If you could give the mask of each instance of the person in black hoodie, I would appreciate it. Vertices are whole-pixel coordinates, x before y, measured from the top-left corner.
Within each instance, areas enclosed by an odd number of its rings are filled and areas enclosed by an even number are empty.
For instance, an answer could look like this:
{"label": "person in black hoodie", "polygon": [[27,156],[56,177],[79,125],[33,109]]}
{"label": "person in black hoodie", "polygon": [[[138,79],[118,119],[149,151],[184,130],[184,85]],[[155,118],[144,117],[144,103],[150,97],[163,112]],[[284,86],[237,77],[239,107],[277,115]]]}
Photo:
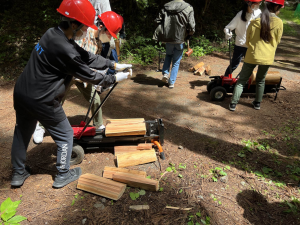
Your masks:
{"label": "person in black hoodie", "polygon": [[120,72],[115,75],[107,75],[91,70],[90,68],[98,69],[111,68],[121,71],[132,65],[119,64],[88,52],[78,46],[74,40],[84,38],[87,28],[98,29],[94,24],[95,11],[89,0],[63,0],[57,11],[63,15],[62,21],[58,27],[48,29],[32,51],[30,58],[23,72],[18,79],[15,85],[14,92],[14,106],[16,113],[16,122],[11,153],[11,159],[13,167],[13,172],[11,186],[21,186],[30,175],[30,168],[25,165],[27,148],[38,120],[46,128],[57,145],[57,161],[56,165],[58,172],[53,183],[53,187],[60,188],[75,180],[77,180],[81,174],[81,168],[79,167],[70,170],[70,161],[73,144],[73,130],[60,103],[64,95],[66,88],[74,76],[85,82],[93,83],[98,88],[101,86],[105,88],[116,82],[127,79],[129,73]]}
{"label": "person in black hoodie", "polygon": [[[190,36],[194,34],[195,30],[195,26],[194,11],[192,6],[182,0],[174,0],[164,5],[164,8],[160,12],[158,17],[155,21],[159,24],[154,34],[153,39],[161,42],[166,43],[166,55],[162,71],[163,78],[161,79],[165,82],[169,84],[169,88],[173,88],[176,80],[179,67],[183,52],[184,47],[184,43]],[[172,68],[170,78],[169,77],[169,71],[171,62],[172,60]]]}

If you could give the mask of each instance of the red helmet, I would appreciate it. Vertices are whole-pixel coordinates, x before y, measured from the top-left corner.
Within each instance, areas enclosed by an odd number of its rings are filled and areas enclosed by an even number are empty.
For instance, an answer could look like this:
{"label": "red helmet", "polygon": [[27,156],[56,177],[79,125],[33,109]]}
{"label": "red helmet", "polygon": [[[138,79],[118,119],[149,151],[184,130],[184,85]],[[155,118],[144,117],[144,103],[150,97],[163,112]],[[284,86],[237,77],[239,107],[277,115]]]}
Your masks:
{"label": "red helmet", "polygon": [[123,21],[124,23],[123,17],[112,11],[107,11],[98,16],[104,24],[104,25],[111,35],[115,38],[117,38],[117,33],[122,29]]}
{"label": "red helmet", "polygon": [[96,30],[99,29],[94,25],[94,21],[95,15],[96,13],[94,8],[91,3],[87,0],[63,0],[58,9],[57,10],[59,13],[68,18],[73,19],[83,24]]}
{"label": "red helmet", "polygon": [[283,9],[284,7],[284,0],[265,0],[265,2],[270,2],[281,5]]}

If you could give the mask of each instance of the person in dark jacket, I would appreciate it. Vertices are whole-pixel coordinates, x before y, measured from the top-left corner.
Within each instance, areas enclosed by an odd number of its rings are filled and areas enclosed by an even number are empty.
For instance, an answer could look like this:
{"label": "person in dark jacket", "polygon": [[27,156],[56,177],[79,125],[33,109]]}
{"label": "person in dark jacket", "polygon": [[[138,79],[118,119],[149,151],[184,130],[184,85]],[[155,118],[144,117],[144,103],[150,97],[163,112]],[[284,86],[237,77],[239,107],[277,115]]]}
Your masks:
{"label": "person in dark jacket", "polygon": [[[195,30],[195,25],[194,12],[193,7],[189,4],[182,0],[174,0],[164,5],[164,8],[160,12],[158,17],[155,21],[159,24],[154,34],[153,39],[157,41],[166,43],[166,55],[162,71],[163,78],[161,79],[165,82],[169,84],[169,88],[173,88],[176,80],[181,58],[183,53],[184,45],[185,40],[189,37],[194,34]],[[171,62],[172,60],[172,68],[170,78],[169,77],[169,71]]]}
{"label": "person in dark jacket", "polygon": [[29,167],[25,167],[26,157],[26,150],[38,120],[46,128],[57,145],[57,161],[56,165],[58,172],[53,183],[53,187],[60,188],[75,180],[77,180],[81,174],[81,168],[79,167],[70,170],[70,161],[73,144],[73,130],[60,103],[64,95],[66,88],[72,80],[73,76],[85,82],[88,82],[98,86],[107,87],[116,82],[127,79],[129,73],[120,72],[115,75],[106,75],[95,71],[89,68],[100,69],[107,68],[113,68],[119,71],[132,66],[131,65],[119,64],[112,61],[85,51],[75,43],[74,39],[80,39],[85,36],[86,31],[89,26],[94,29],[98,29],[94,24],[95,11],[89,1],[85,0],[63,0],[57,11],[63,15],[62,21],[58,27],[48,29],[32,51],[30,58],[23,72],[18,79],[15,85],[14,92],[14,106],[16,113],[16,122],[11,153],[11,157],[13,168],[13,172],[11,186],[21,186],[30,175],[30,171]]}

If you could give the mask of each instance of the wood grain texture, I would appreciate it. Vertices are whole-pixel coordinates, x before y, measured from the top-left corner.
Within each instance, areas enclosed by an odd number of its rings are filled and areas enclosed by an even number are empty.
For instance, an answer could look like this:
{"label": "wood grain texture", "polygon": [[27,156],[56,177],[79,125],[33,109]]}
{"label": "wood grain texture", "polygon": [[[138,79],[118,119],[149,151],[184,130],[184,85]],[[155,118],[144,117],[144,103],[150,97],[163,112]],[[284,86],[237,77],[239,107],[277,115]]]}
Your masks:
{"label": "wood grain texture", "polygon": [[141,188],[142,189],[152,191],[158,191],[159,187],[159,182],[155,180],[150,179],[137,176],[136,176],[132,174],[118,172],[113,175],[113,179],[114,181],[118,181],[126,184],[131,187]]}
{"label": "wood grain texture", "polygon": [[145,171],[133,170],[128,169],[124,168],[120,168],[112,167],[105,166],[103,174],[104,179],[105,178],[111,179],[113,178],[113,174],[117,173],[115,172],[120,172],[132,174],[136,176],[140,176],[144,178],[146,177],[146,173]]}
{"label": "wood grain texture", "polygon": [[141,150],[137,150],[137,146],[115,146],[114,148],[114,152],[115,156],[116,156],[127,153],[139,152]]}
{"label": "wood grain texture", "polygon": [[140,135],[145,135],[146,133],[146,129],[145,120],[142,118],[135,118],[133,119],[112,119],[107,121],[106,129],[105,130],[105,134],[107,137],[116,136],[121,136]]}
{"label": "wood grain texture", "polygon": [[153,144],[151,143],[147,143],[145,144],[138,144],[137,149],[140,150],[151,150],[153,147],[152,148]]}
{"label": "wood grain texture", "polygon": [[138,165],[156,161],[157,159],[156,154],[154,149],[150,150],[140,150],[139,152],[129,153],[122,154],[117,156],[117,164],[119,168]]}
{"label": "wood grain texture", "polygon": [[201,62],[199,63],[193,67],[194,71],[195,71],[202,67],[203,65],[204,67],[204,62]]}
{"label": "wood grain texture", "polygon": [[85,175],[81,175],[78,181],[77,188],[82,190],[109,198],[114,200],[118,200],[122,195],[124,192],[126,188],[126,184],[117,182],[112,180],[97,176],[93,174],[83,174]]}

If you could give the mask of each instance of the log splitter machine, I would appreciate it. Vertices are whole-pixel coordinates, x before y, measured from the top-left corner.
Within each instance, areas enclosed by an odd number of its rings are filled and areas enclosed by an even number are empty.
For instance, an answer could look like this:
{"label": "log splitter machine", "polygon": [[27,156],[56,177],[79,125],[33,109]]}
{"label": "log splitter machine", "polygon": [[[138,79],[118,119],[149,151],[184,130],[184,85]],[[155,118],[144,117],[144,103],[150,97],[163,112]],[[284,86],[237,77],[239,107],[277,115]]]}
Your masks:
{"label": "log splitter machine", "polygon": [[127,145],[135,143],[153,143],[154,147],[158,149],[161,159],[165,160],[164,150],[163,152],[162,146],[164,143],[164,125],[162,119],[157,119],[153,120],[145,121],[146,131],[146,135],[117,136],[119,137],[106,137],[104,132],[95,128],[94,126],[89,126],[90,123],[100,109],[106,101],[118,83],[115,83],[109,91],[97,109],[88,121],[88,116],[96,94],[96,91],[95,91],[87,112],[85,119],[78,125],[72,125],[73,131],[74,131],[73,142],[72,157],[71,155],[70,165],[75,165],[81,163],[84,157],[84,149],[90,148],[103,147],[111,147],[117,145]]}
{"label": "log splitter machine", "polygon": [[[229,39],[229,47],[230,69],[230,73],[228,77],[224,76],[210,76],[211,80],[207,85],[207,90],[210,95],[211,101],[223,101],[228,93],[233,93],[236,84],[238,80],[238,74],[236,78],[232,78],[232,70],[231,47],[231,39]],[[266,77],[264,94],[269,93],[275,93],[274,101],[276,100],[279,90],[286,90],[286,88],[281,85],[282,77],[278,74],[274,74],[271,72],[269,72]],[[246,84],[244,85],[243,89],[243,93],[256,93],[256,73],[253,73]]]}

